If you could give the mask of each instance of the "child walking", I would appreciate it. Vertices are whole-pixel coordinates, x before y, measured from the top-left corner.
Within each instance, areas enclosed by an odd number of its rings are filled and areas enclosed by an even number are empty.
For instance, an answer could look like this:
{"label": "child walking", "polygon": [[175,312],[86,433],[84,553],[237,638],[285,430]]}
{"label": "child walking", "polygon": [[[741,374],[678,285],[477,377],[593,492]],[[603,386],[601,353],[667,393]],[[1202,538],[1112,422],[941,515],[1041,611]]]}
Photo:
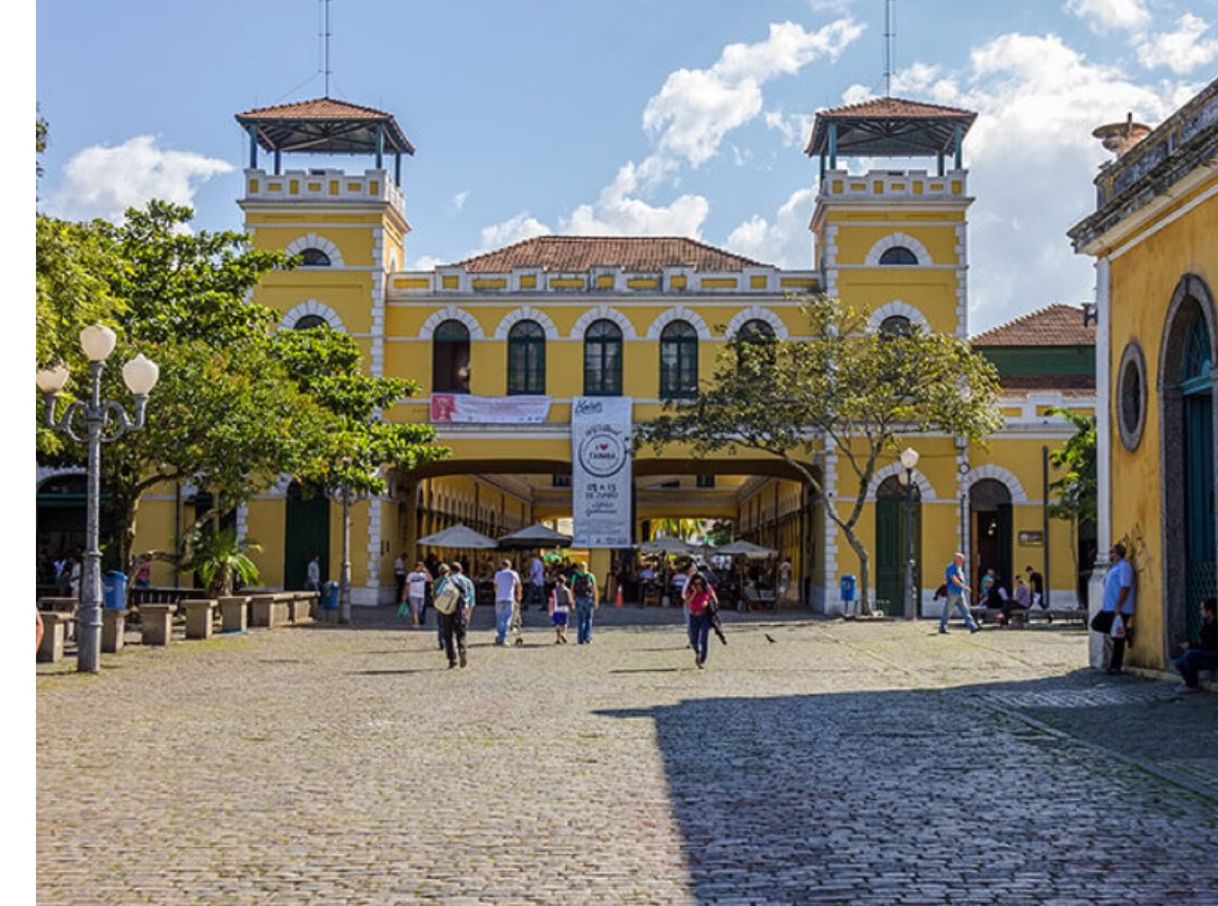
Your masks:
{"label": "child walking", "polygon": [[572,600],[572,596],[565,577],[560,574],[556,578],[556,584],[549,598],[548,604],[551,621],[556,633],[556,639],[555,644],[567,644],[566,632]]}

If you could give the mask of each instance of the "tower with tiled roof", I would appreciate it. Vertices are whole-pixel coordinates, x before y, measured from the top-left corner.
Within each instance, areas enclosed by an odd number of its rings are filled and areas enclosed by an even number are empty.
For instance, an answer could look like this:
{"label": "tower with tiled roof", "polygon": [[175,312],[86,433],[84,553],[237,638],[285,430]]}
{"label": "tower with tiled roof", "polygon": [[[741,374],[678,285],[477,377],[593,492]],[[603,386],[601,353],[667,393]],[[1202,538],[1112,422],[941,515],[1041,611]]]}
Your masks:
{"label": "tower with tiled roof", "polygon": [[[326,97],[244,111],[235,118],[249,138],[243,197],[237,201],[245,216],[244,226],[258,248],[284,250],[302,257],[298,269],[265,275],[255,291],[256,300],[282,313],[280,329],[306,328],[324,323],[352,335],[363,348],[365,366],[375,375],[385,374],[387,275],[404,265],[404,240],[408,230],[402,186],[402,158],[416,150],[391,113]],[[298,495],[289,487],[286,498],[251,502],[246,523],[249,534],[266,544],[264,579],[271,587],[302,588],[307,564],[314,553],[322,554],[323,572],[337,578],[337,516],[323,498]],[[384,553],[380,527],[386,506],[376,501],[353,512],[352,537],[367,537],[366,556],[353,556],[353,602],[377,604],[383,573],[392,569],[392,557]],[[308,155],[307,166],[291,163]]]}

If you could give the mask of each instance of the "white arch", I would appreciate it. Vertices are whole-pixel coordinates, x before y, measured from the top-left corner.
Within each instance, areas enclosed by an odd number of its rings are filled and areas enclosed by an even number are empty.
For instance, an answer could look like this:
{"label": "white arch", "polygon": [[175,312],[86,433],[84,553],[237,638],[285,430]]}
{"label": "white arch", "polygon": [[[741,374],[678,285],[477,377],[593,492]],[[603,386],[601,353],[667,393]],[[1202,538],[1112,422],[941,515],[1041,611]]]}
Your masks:
{"label": "white arch", "polygon": [[289,255],[296,255],[309,248],[315,248],[326,254],[330,261],[330,267],[344,267],[345,263],[341,251],[332,241],[315,233],[309,233],[292,240],[283,250]]}
{"label": "white arch", "polygon": [[625,315],[613,308],[604,305],[600,305],[585,312],[575,323],[572,328],[569,336],[574,339],[582,339],[588,327],[597,320],[606,319],[612,321],[621,329],[624,339],[636,339],[637,335],[632,323]]}
{"label": "white arch", "polygon": [[872,246],[865,259],[865,264],[869,266],[878,266],[880,258],[884,252],[891,248],[898,247],[908,248],[918,260],[918,265],[923,266],[933,264],[933,260],[925,246],[917,239],[907,234],[900,232],[895,232],[880,239]]}
{"label": "white arch", "polygon": [[308,315],[315,315],[322,318],[335,330],[346,332],[346,328],[337,312],[329,306],[314,299],[309,299],[297,305],[284,314],[280,323],[280,328],[292,328],[302,318]]}
{"label": "white arch", "polygon": [[878,330],[883,321],[889,317],[898,316],[907,318],[911,324],[915,324],[930,332],[930,325],[922,313],[916,308],[900,300],[894,300],[877,309],[870,315],[868,323],[869,330],[874,331]]}
{"label": "white arch", "polygon": [[481,326],[475,317],[468,312],[455,306],[449,306],[433,313],[424,323],[420,331],[420,338],[430,339],[438,326],[448,320],[457,320],[466,326],[469,331],[471,339],[484,339],[485,337]]}
{"label": "white arch", "polygon": [[[867,501],[874,501],[879,487],[889,477],[901,474],[905,470],[900,463],[896,462],[883,467],[875,472],[869,485],[867,496]],[[919,469],[913,469],[913,476],[914,482],[918,487],[922,502],[933,502],[939,498],[928,478]]]}
{"label": "white arch", "polygon": [[494,338],[499,340],[506,339],[512,327],[521,321],[530,320],[537,322],[542,328],[548,340],[557,340],[560,336],[556,326],[549,316],[537,308],[530,306],[525,306],[507,314],[500,322],[494,333]]}
{"label": "white arch", "polygon": [[682,306],[676,306],[661,313],[649,326],[645,335],[645,339],[658,339],[663,329],[669,324],[675,321],[686,321],[694,328],[699,338],[705,340],[712,340],[711,331],[703,319],[694,311]]}
{"label": "white arch", "polygon": [[71,475],[87,475],[87,470],[83,467],[76,466],[72,467],[56,467],[38,466],[36,469],[36,489],[41,488],[42,484],[51,479]]}
{"label": "white arch", "polygon": [[746,322],[756,319],[766,322],[774,329],[775,335],[778,339],[786,339],[788,335],[787,328],[781,319],[775,313],[768,309],[760,306],[753,306],[737,313],[731,320],[727,326],[727,334],[729,338],[735,336]]}
{"label": "white arch", "polygon": [[992,464],[987,464],[973,469],[966,474],[963,479],[963,488],[970,490],[973,484],[984,479],[994,479],[1005,485],[1010,493],[1013,503],[1028,503],[1028,498],[1018,478],[1011,472],[1003,467]]}

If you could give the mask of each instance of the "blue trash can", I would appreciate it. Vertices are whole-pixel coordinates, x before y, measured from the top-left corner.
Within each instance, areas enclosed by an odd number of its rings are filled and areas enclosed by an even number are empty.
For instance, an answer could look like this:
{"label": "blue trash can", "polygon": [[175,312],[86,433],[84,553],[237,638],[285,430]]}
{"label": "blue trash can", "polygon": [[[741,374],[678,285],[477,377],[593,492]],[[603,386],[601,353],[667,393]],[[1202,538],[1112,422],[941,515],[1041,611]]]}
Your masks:
{"label": "blue trash can", "polygon": [[126,601],[127,577],[122,571],[109,571],[103,574],[103,595],[104,607],[108,609],[122,610],[126,609]]}
{"label": "blue trash can", "polygon": [[321,605],[324,610],[337,610],[339,605],[339,583],[335,581],[329,581],[323,584],[321,591]]}
{"label": "blue trash can", "polygon": [[852,574],[842,574],[840,581],[840,599],[846,605],[854,602],[856,591],[856,576]]}

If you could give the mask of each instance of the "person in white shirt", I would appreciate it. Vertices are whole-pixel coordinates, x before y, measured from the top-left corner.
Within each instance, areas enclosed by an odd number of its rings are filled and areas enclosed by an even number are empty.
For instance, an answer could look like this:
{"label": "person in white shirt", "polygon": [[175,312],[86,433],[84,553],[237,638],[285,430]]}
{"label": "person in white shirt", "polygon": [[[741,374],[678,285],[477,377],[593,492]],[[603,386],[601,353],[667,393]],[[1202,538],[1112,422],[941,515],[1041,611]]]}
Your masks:
{"label": "person in white shirt", "polygon": [[422,562],[417,562],[413,571],[406,575],[405,582],[408,593],[409,606],[413,625],[417,630],[421,625],[421,615],[426,595],[427,586],[434,580]]}
{"label": "person in white shirt", "polygon": [[320,574],[319,555],[315,555],[309,562],[307,566],[307,580],[306,584],[308,589],[315,591],[320,590]]}
{"label": "person in white shirt", "polygon": [[514,609],[521,599],[523,590],[520,576],[512,567],[511,561],[505,559],[494,576],[495,598],[496,637],[495,645],[504,646]]}

